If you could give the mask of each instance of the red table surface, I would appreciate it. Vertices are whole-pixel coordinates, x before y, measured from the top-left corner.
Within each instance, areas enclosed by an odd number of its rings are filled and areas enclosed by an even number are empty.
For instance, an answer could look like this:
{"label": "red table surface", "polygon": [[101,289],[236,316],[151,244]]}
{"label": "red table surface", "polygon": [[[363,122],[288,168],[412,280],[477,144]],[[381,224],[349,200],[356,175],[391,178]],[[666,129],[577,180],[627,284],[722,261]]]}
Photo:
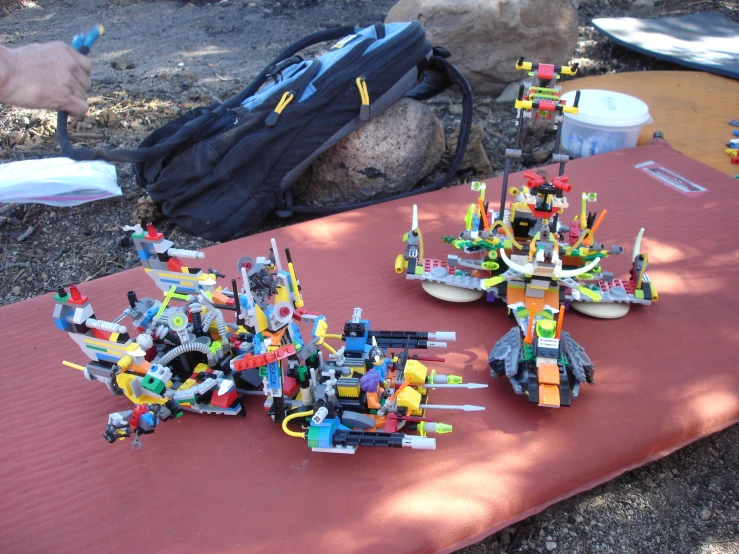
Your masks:
{"label": "red table surface", "polygon": [[[251,397],[247,419],[188,414],[165,424],[134,453],[125,442],[108,445],[101,436],[109,412],[128,409],[130,404],[60,362],[86,363],[76,344],[52,325],[50,294],[1,308],[0,453],[0,552],[273,552],[281,550],[418,552],[447,551],[468,544],[550,505],[739,420],[736,312],[738,182],[658,144],[571,162],[567,168],[573,185],[566,221],[579,211],[580,192],[598,192],[598,200],[590,209],[609,210],[597,234],[599,242],[622,244],[627,254],[607,260],[604,268],[626,277],[634,238],[641,225],[646,228],[642,249],[650,254],[650,276],[661,296],[651,307],[636,307],[622,320],[595,320],[571,311],[563,323],[596,364],[595,387],[585,386],[571,408],[541,409],[514,394],[507,380],[490,380],[487,364],[488,349],[513,325],[501,303],[447,304],[426,295],[418,282],[407,281],[393,271],[394,258],[403,248],[401,238],[410,226],[412,204],[417,202],[428,255],[442,256],[451,251],[437,237],[460,232],[462,217],[475,194],[463,186],[309,222],[209,248],[203,264],[235,277],[235,260],[242,255],[267,255],[270,235],[292,252],[308,309],[326,314],[330,332],[339,333],[357,305],[375,328],[453,330],[458,336],[437,369],[490,385],[487,390],[434,392],[433,402],[483,404],[487,411],[469,413],[435,412],[436,419],[454,424],[454,433],[438,437],[436,452],[362,448],[353,456],[312,453],[303,441],[287,436],[262,411],[262,398]],[[135,287],[140,297],[157,292],[140,267],[81,285],[102,320],[117,316],[126,304],[125,292]],[[690,198],[632,167],[651,159],[711,190]],[[489,180],[488,198],[494,203],[499,196],[500,178]],[[523,177],[514,174],[509,184],[521,186]]]}

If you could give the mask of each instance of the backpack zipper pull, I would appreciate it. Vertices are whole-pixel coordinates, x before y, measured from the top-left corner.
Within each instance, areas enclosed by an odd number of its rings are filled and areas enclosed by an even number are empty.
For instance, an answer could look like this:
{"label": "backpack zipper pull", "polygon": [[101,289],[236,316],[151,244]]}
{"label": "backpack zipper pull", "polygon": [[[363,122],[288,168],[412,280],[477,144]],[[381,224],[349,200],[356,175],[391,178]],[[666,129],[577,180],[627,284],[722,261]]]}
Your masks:
{"label": "backpack zipper pull", "polygon": [[265,121],[266,125],[271,127],[275,125],[280,115],[287,105],[291,102],[294,97],[294,93],[291,89],[283,94],[281,99],[275,108],[274,111],[269,114]]}
{"label": "backpack zipper pull", "polygon": [[368,121],[370,118],[370,111],[369,107],[370,103],[368,91],[366,81],[363,77],[358,77],[356,80],[356,84],[359,90],[361,101],[360,114],[359,116],[361,121]]}

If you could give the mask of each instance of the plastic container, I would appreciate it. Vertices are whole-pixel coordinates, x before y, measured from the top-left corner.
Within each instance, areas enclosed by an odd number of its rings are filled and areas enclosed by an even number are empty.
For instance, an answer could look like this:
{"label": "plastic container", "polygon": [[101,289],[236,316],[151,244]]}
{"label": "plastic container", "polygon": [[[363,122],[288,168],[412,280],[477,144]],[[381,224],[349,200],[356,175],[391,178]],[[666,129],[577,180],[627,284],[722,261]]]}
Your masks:
{"label": "plastic container", "polygon": [[[621,93],[603,90],[586,89],[581,91],[577,115],[565,114],[562,126],[561,147],[573,158],[585,157],[620,149],[635,147],[642,127],[652,121],[647,104],[637,98]],[[575,90],[561,95],[569,106],[574,102]]]}

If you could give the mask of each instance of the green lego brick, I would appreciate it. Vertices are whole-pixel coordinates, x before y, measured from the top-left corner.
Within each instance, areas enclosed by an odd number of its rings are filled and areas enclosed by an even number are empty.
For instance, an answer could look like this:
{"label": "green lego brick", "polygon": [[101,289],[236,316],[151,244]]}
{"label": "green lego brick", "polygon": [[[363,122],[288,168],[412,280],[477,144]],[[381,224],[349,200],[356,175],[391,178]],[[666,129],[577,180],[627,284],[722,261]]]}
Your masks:
{"label": "green lego brick", "polygon": [[141,387],[152,392],[158,395],[161,395],[165,388],[165,383],[159,379],[150,375],[147,375],[142,378],[141,383]]}

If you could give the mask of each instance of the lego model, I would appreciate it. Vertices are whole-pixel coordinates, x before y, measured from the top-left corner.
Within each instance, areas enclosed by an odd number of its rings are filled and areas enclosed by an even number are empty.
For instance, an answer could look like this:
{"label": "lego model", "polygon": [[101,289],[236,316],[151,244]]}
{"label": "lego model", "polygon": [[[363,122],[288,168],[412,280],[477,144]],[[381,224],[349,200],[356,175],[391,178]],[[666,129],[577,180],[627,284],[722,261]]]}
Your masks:
{"label": "lego model", "polygon": [[[410,232],[404,236],[405,252],[396,258],[394,270],[412,280],[421,280],[428,293],[447,301],[471,301],[486,296],[487,301],[503,300],[518,324],[494,345],[489,358],[491,377],[507,376],[516,393],[543,407],[569,406],[579,394],[581,383],[593,383],[594,366],[584,350],[562,327],[565,309],[570,307],[594,317],[613,318],[626,315],[630,304],[649,305],[659,297],[647,274],[648,256],[639,250],[644,229],[639,231],[634,248],[629,279],[619,279],[601,268],[602,261],[609,256],[623,253],[623,247],[613,245],[609,248],[594,239],[607,211],[588,213],[587,204],[597,200],[596,193],[582,193],[580,213],[567,226],[558,221],[569,204],[565,193],[571,192],[573,186],[563,171],[569,156],[559,153],[562,112],[577,113],[578,93],[573,106],[566,106],[559,98],[560,89],[552,84],[561,74],[574,75],[578,64],[562,67],[524,62],[523,58],[517,62],[517,69],[533,69],[538,79],[536,85],[522,83],[515,106],[518,110],[518,134],[515,148],[506,151],[501,202],[497,213],[491,211],[485,197],[486,184],[472,182],[472,189],[480,196],[470,206],[465,217],[465,228],[457,238],[446,235],[442,240],[465,253],[466,257],[450,255],[444,260],[425,258],[416,205]],[[520,143],[524,119],[547,118],[558,128],[553,160],[560,165],[559,176],[550,179],[544,171],[524,172],[525,183],[521,188],[507,187],[511,160],[521,157]],[[513,197],[508,210],[504,209],[506,192]]]}
{"label": "lego model", "polygon": [[[150,224],[145,232],[139,225],[132,227],[132,239],[145,270],[164,294],[162,299],[139,298],[134,291],[127,292],[128,306],[111,322],[96,319],[89,299],[76,287],[60,288],[55,298],[54,322],[59,329],[68,333],[90,360],[85,366],[63,362],[84,372],[86,379],[103,382],[112,394],[126,396],[135,406],[132,410],[110,414],[104,436],[110,443],[133,436],[132,447],[141,447],[140,436],[154,432],[159,423],[181,416],[185,410],[202,414],[245,415],[245,396],[266,395],[265,409],[289,436],[304,438],[314,452],[354,453],[359,446],[407,447],[415,449],[435,449],[436,440],[426,435],[452,432],[452,426],[427,417],[427,409],[474,411],[483,407],[430,404],[430,388],[485,388],[485,384],[464,384],[458,376],[438,374],[421,362],[443,362],[443,358],[411,356],[410,350],[446,347],[446,342],[457,339],[454,332],[383,331],[373,329],[357,307],[340,334],[330,334],[325,316],[304,309],[304,301],[289,250],[285,249],[287,264],[283,265],[274,240],[268,257],[242,257],[237,264],[242,287],[232,278],[230,290],[216,285],[220,272],[185,266],[184,260],[202,260],[203,252],[178,249]],[[335,349],[326,341],[339,341],[344,344]],[[129,328],[121,323],[130,318]]]}

